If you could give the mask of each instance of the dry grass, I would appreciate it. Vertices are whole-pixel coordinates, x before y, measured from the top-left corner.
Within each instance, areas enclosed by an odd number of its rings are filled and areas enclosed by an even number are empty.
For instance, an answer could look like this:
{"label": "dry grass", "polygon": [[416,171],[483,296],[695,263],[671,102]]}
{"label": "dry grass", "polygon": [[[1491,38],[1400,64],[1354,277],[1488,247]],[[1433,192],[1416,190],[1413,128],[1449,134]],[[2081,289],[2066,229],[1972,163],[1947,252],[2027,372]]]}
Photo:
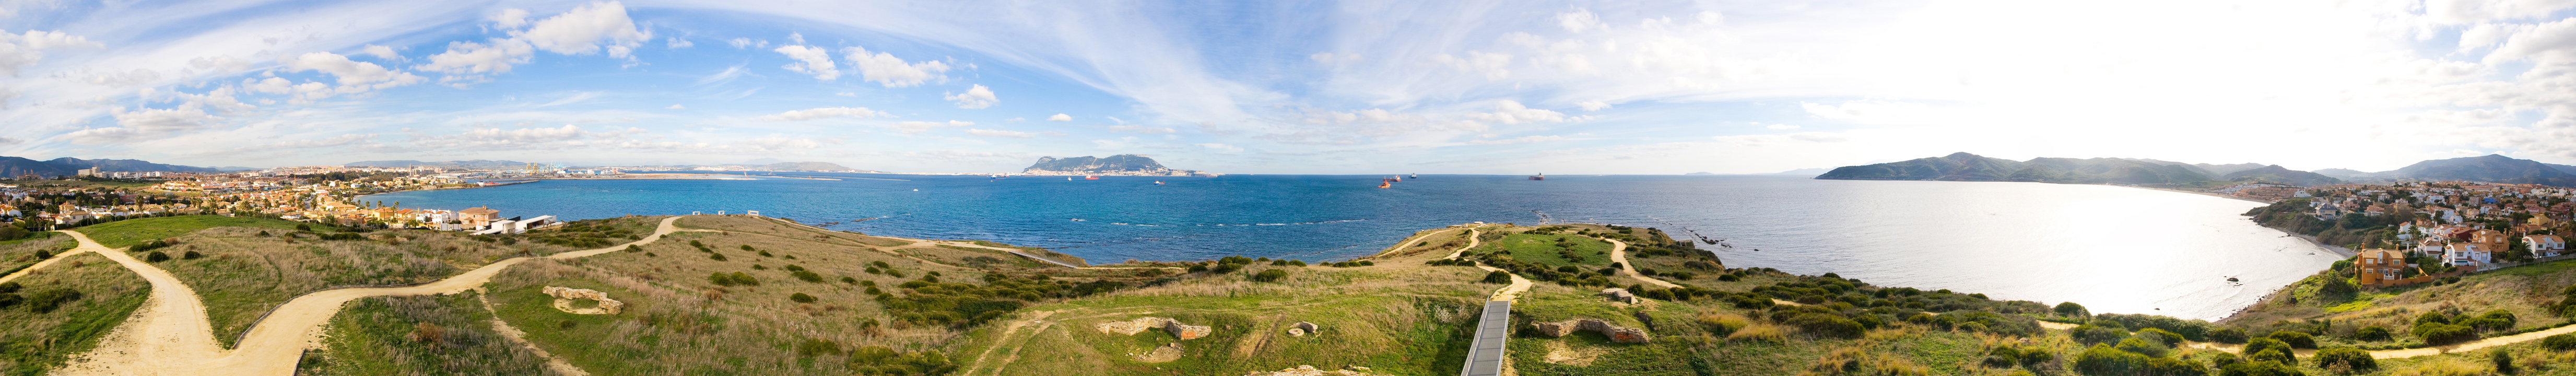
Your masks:
{"label": "dry grass", "polygon": [[1779,343],[1786,343],[1788,333],[1792,331],[1787,327],[1766,323],[1756,323],[1743,328],[1726,336],[1729,341],[1757,341]]}
{"label": "dry grass", "polygon": [[[229,227],[200,230],[177,238],[177,245],[159,250],[172,255],[174,259],[156,264],[190,285],[205,303],[219,342],[229,347],[237,334],[268,310],[297,295],[333,286],[403,284],[435,281],[496,260],[523,255],[556,253],[570,248],[527,242],[505,245],[500,242],[483,242],[459,233],[416,230],[393,230],[364,233],[370,240],[316,240],[311,237],[291,238],[282,236],[293,232],[270,229]],[[175,259],[187,252],[197,252],[205,256],[197,259]]]}
{"label": "dry grass", "polygon": [[2487,375],[2491,374],[2491,366],[2457,357],[2446,357],[2440,359],[2428,361],[2409,367],[2394,370],[2388,373],[2389,376],[2468,376]]}
{"label": "dry grass", "polygon": [[35,256],[40,251],[50,254],[58,253],[73,248],[77,243],[68,236],[53,232],[39,232],[22,239],[0,242],[0,276],[44,260]]}

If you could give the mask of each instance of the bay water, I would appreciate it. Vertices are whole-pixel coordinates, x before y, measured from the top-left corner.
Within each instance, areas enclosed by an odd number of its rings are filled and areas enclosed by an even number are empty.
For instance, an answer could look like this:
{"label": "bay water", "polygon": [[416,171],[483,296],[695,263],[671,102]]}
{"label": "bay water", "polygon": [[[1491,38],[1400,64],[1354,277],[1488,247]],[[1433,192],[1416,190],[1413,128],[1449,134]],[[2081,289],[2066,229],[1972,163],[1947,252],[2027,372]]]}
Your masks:
{"label": "bay water", "polygon": [[982,240],[1054,249],[1102,264],[1130,260],[1203,260],[1232,255],[1330,261],[1370,255],[1419,230],[1478,221],[1534,225],[1546,220],[1659,228],[1675,236],[1726,239],[1733,249],[1704,244],[1731,267],[1769,267],[1796,274],[1834,273],[1878,285],[1984,293],[1996,299],[2079,302],[2098,312],[2149,313],[2196,319],[2219,319],[2341,258],[2306,241],[2252,223],[2240,214],[2261,203],[2194,194],[2112,186],[2027,183],[1815,180],[1796,176],[1553,176],[1538,182],[1520,176],[1430,175],[1376,188],[1383,176],[1331,175],[1231,175],[1219,177],[1105,177],[1095,179],[780,172],[776,175],[841,179],[760,178],[756,180],[560,180],[487,188],[401,192],[361,197],[409,208],[448,209],[488,206],[507,216],[553,215],[570,220],[621,216],[760,211],[763,215],[878,235],[915,238]]}

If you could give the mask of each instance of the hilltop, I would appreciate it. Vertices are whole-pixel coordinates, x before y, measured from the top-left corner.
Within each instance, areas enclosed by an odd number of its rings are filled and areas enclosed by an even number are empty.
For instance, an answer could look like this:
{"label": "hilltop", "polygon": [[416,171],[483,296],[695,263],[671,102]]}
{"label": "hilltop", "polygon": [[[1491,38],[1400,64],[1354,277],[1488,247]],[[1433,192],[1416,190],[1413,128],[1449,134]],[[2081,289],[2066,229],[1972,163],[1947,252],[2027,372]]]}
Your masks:
{"label": "hilltop", "polygon": [[187,172],[210,173],[219,172],[217,168],[162,164],[139,160],[109,159],[91,159],[87,160],[67,157],[44,161],[40,161],[19,157],[0,156],[0,178],[13,177],[24,174],[33,174],[49,177],[76,175],[79,169],[97,168],[104,172]]}
{"label": "hilltop", "polygon": [[2422,161],[2396,170],[2377,172],[2363,172],[2346,169],[2329,169],[2317,171],[2344,179],[2367,182],[2391,182],[2399,180],[2430,181],[2475,181],[2514,184],[2536,184],[2565,187],[2576,187],[2576,166],[2551,164],[2491,154],[2483,156]]}
{"label": "hilltop", "polygon": [[2339,184],[2339,179],[2309,172],[2290,170],[2277,165],[2241,164],[2228,165],[2190,164],[2149,159],[2119,158],[2092,158],[2088,159],[2040,157],[2025,161],[2015,161],[1960,152],[1945,156],[1879,164],[1839,167],[1815,178],[1833,180],[1916,180],[2034,182],[2076,184],[2120,184],[2183,187],[2204,187],[2255,181],[2299,185]]}
{"label": "hilltop", "polygon": [[1148,176],[1186,176],[1200,173],[1196,171],[1171,169],[1146,156],[1130,154],[1123,154],[1102,158],[1087,156],[1064,158],[1042,157],[1029,167],[1024,169],[1024,173],[1040,175],[1125,175]]}

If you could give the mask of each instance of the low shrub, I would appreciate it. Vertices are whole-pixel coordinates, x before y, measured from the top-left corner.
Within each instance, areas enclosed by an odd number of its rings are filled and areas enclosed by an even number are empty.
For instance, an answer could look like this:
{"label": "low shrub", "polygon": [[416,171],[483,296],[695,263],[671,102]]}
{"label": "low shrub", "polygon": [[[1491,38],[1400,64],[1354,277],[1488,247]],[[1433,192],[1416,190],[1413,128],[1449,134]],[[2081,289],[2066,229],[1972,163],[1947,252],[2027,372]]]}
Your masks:
{"label": "low shrub", "polygon": [[1764,341],[1776,343],[1782,343],[1786,341],[1787,328],[1776,325],[1764,323],[1754,323],[1730,333],[1725,337],[1730,341]]}
{"label": "low shrub", "polygon": [[1250,279],[1254,282],[1276,282],[1284,278],[1289,274],[1286,270],[1280,269],[1270,269],[1254,274]]}
{"label": "low shrub", "polygon": [[2074,357],[2073,368],[2085,374],[2094,375],[2129,375],[2136,374],[2145,369],[2151,357],[2145,355],[2119,350],[2108,345],[2096,344]]}
{"label": "low shrub", "polygon": [[2312,336],[2306,333],[2289,331],[2275,331],[2265,336],[2268,338],[2278,340],[2294,348],[2303,349],[2312,349],[2316,348],[2315,342]]}
{"label": "low shrub", "polygon": [[795,293],[790,296],[790,300],[799,303],[812,303],[818,300],[815,297],[804,293]]}
{"label": "low shrub", "polygon": [[2541,347],[2555,351],[2563,351],[2576,350],[2576,334],[2560,334],[2543,338],[2541,342]]}
{"label": "low shrub", "polygon": [[156,263],[168,260],[172,258],[165,253],[158,251],[153,251],[146,254],[143,261]]}
{"label": "low shrub", "polygon": [[2377,365],[2371,355],[2366,351],[2350,347],[2330,347],[2319,350],[2312,355],[2312,360],[2318,367],[2333,369],[2338,368],[2351,371],[2368,372],[2377,369]]}
{"label": "low shrub", "polygon": [[2392,335],[2391,331],[2385,327],[2379,326],[2368,326],[2356,330],[2354,337],[2359,340],[2366,341],[2386,341],[2391,339]]}
{"label": "low shrub", "polygon": [[[2268,337],[2250,339],[2241,350],[2239,354],[2245,354],[2249,361],[2256,361],[2273,360],[2285,364],[2296,365],[2294,347],[2280,340]],[[2278,353],[2278,358],[2265,358],[2266,353]]]}
{"label": "low shrub", "polygon": [[2219,328],[2211,331],[2208,336],[2210,341],[2231,344],[2240,344],[2244,343],[2248,340],[2248,336],[2244,331],[2234,328]]}

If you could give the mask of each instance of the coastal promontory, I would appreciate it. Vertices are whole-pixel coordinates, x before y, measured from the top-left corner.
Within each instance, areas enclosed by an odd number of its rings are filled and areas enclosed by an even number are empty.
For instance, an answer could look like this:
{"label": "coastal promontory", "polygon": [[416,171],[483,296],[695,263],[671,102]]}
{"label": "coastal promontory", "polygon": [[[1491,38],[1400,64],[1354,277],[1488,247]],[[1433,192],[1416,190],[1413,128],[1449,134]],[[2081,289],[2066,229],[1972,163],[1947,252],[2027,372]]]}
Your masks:
{"label": "coastal promontory", "polygon": [[1147,156],[1131,154],[1121,154],[1107,157],[1097,157],[1087,156],[1064,158],[1042,157],[1022,172],[1027,174],[1038,175],[1102,175],[1125,176],[1174,176],[1215,175],[1193,170],[1179,170],[1166,167]]}

